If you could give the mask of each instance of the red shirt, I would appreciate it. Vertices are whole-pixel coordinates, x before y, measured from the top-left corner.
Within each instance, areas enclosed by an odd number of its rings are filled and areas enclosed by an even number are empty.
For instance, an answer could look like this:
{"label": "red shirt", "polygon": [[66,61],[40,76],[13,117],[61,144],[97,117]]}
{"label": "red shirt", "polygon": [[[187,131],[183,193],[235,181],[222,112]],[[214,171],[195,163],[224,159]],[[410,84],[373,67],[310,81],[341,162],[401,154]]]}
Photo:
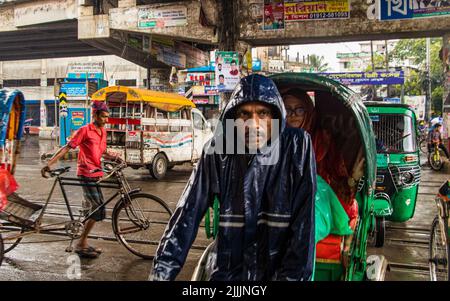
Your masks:
{"label": "red shirt", "polygon": [[100,177],[104,175],[102,171],[91,173],[91,170],[98,169],[102,169],[101,164],[101,159],[106,150],[107,145],[106,142],[106,132],[105,128],[100,128],[101,136],[97,131],[95,125],[91,123],[78,129],[68,144],[72,148],[80,147],[79,148],[77,167],[77,176],[94,177]]}

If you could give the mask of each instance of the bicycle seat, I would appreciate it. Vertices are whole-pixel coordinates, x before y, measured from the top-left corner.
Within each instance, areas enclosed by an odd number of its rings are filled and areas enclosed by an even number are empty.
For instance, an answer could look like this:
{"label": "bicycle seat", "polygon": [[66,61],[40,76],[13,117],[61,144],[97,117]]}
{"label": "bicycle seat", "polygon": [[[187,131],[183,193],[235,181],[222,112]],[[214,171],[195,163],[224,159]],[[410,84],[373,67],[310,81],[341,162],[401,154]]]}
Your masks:
{"label": "bicycle seat", "polygon": [[64,167],[62,168],[56,169],[49,171],[51,177],[53,177],[58,176],[67,172],[70,170],[70,167]]}

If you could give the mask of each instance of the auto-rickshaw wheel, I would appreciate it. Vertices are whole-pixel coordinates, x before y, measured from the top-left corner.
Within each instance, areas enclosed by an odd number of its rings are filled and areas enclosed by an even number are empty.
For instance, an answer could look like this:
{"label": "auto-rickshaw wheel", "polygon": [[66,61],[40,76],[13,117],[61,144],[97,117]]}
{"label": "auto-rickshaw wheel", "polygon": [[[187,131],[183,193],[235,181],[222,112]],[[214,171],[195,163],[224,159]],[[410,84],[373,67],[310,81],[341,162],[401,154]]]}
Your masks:
{"label": "auto-rickshaw wheel", "polygon": [[164,178],[168,168],[168,161],[166,156],[162,153],[158,153],[154,158],[152,163],[150,167],[149,168],[150,173],[152,177],[158,180]]}
{"label": "auto-rickshaw wheel", "polygon": [[375,224],[376,222],[375,229],[375,247],[379,248],[382,247],[383,247],[385,239],[385,218],[383,217],[376,217],[376,219]]}

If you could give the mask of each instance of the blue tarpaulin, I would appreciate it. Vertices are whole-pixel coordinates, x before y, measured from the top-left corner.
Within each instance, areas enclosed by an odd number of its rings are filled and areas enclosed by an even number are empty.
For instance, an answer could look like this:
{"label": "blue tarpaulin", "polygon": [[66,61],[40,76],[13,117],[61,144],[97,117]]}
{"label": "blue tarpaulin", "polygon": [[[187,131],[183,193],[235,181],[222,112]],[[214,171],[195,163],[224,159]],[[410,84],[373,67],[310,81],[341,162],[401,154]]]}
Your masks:
{"label": "blue tarpaulin", "polygon": [[20,112],[18,118],[19,125],[16,133],[15,134],[15,139],[20,140],[23,134],[23,129],[25,117],[25,101],[23,93],[18,90],[12,90],[0,89],[0,112],[1,116],[0,125],[0,147],[4,146],[7,135],[8,127],[10,116],[11,111],[13,107],[14,102],[17,101],[20,106]]}

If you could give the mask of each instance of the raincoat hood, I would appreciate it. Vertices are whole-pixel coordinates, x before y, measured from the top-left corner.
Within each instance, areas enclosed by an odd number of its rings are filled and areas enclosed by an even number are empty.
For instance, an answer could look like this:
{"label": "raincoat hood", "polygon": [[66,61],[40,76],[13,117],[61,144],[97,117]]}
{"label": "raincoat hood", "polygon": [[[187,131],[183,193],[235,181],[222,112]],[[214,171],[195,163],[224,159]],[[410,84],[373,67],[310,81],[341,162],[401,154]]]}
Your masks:
{"label": "raincoat hood", "polygon": [[242,104],[255,101],[264,103],[268,105],[273,109],[274,119],[280,120],[280,131],[284,131],[285,125],[286,113],[282,98],[274,82],[270,78],[255,74],[242,78],[232,94],[230,100],[221,115],[220,120],[225,129],[225,121],[228,119],[235,119],[236,108]]}

